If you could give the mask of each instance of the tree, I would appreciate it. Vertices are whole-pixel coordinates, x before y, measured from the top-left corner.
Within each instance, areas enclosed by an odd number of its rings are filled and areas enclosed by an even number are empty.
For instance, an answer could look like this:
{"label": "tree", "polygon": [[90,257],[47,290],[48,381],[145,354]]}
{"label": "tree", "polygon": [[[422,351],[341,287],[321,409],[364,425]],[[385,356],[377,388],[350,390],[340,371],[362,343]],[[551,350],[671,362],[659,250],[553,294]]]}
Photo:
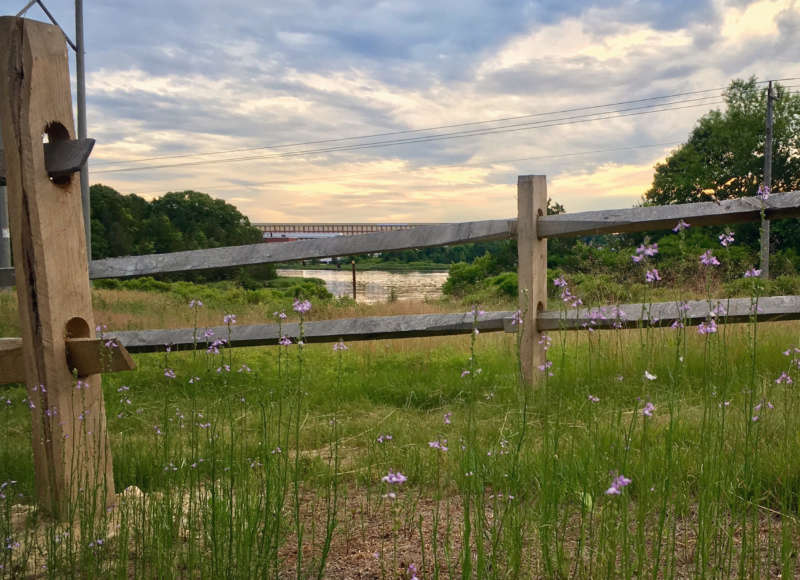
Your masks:
{"label": "tree", "polygon": [[[92,254],[94,259],[126,255],[137,255],[256,243],[261,241],[262,235],[258,228],[251,226],[249,220],[232,205],[203,193],[193,191],[171,192],[151,202],[135,195],[123,195],[108,186],[98,184],[91,186],[92,238]],[[235,277],[250,284],[275,277],[274,265],[262,265],[243,268],[230,268],[163,276],[170,279],[184,278],[200,281]]]}
{"label": "tree", "polygon": [[[755,195],[763,177],[763,155],[765,139],[766,91],[764,86],[757,84],[754,76],[747,80],[734,80],[724,93],[725,111],[713,110],[701,117],[686,143],[671,153],[664,162],[656,165],[653,185],[644,195],[644,203],[660,205],[722,199]],[[773,163],[773,191],[791,191],[800,188],[800,95],[793,94],[776,83],[777,100],[774,109]]]}
{"label": "tree", "polygon": [[151,202],[152,211],[156,214],[165,216],[169,221],[182,235],[182,247],[171,250],[186,250],[247,244],[260,242],[262,238],[261,231],[250,225],[249,219],[238,211],[236,207],[220,199],[215,199],[204,193],[193,191],[171,192]]}

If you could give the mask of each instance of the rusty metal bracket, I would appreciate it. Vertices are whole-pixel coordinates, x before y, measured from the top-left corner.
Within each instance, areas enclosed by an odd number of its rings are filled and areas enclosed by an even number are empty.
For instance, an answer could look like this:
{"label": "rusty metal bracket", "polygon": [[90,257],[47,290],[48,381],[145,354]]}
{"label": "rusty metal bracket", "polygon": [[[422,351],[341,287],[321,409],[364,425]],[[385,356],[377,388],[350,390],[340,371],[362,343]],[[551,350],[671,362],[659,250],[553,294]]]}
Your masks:
{"label": "rusty metal bracket", "polygon": [[[86,162],[95,144],[95,139],[89,138],[85,139],[61,140],[51,143],[44,143],[45,166],[49,177],[54,178],[62,178],[79,171]],[[0,180],[5,181],[6,175],[5,155],[4,150],[0,149]]]}
{"label": "rusty metal bracket", "polygon": [[92,150],[95,143],[95,139],[78,139],[74,140],[60,140],[50,143],[44,143],[45,166],[49,176],[52,178],[61,178],[66,177],[80,170],[87,160]]}

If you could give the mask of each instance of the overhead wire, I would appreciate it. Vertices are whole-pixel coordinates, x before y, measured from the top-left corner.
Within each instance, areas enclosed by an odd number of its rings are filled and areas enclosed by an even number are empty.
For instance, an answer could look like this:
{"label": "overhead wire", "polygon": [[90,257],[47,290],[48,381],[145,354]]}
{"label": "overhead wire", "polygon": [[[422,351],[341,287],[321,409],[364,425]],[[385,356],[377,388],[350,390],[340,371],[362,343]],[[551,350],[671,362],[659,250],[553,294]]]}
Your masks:
{"label": "overhead wire", "polygon": [[724,87],[682,92],[665,95],[594,105],[512,116],[476,121],[447,124],[422,128],[393,131],[346,137],[341,137],[299,142],[269,145],[204,152],[157,156],[126,160],[105,162],[110,164],[129,163],[137,163],[156,160],[174,159],[235,153],[271,149],[278,149],[303,146],[324,144],[343,141],[359,140],[411,134],[494,123],[498,123],[538,117],[592,110],[673,98],[706,93],[723,91]]}
{"label": "overhead wire", "polygon": [[[95,162],[94,165],[112,165],[141,163],[151,161],[220,155],[270,149],[277,149],[330,143],[344,141],[360,140],[390,136],[395,136],[492,123],[497,123],[515,120],[611,107],[660,100],[670,99],[682,96],[724,91],[726,87],[719,87],[710,89],[702,89],[644,98],[594,105],[492,119],[441,125],[423,128],[394,131],[347,137],[341,137],[309,141],[213,151],[148,157],[128,160],[102,161]],[[795,80],[799,81],[800,77],[786,77],[777,79],[771,79],[775,82]],[[765,84],[770,81],[758,81],[757,84]]]}
{"label": "overhead wire", "polygon": [[[370,142],[268,154],[208,160],[204,160],[141,166],[95,170],[93,174],[104,174],[203,165],[207,165],[256,160],[286,158],[335,152],[350,151],[409,144],[423,143],[497,134],[604,120],[610,120],[627,117],[713,105],[723,102],[717,95],[692,99],[688,99],[665,104],[647,105],[599,113],[588,114],[524,123],[454,132],[450,133]],[[684,103],[695,103],[690,105],[672,106]]]}
{"label": "overhead wire", "polygon": [[[405,173],[414,173],[434,169],[460,167],[483,167],[527,161],[564,158],[607,153],[627,151],[650,148],[667,147],[680,144],[681,140],[668,142],[636,145],[623,147],[609,148],[554,154],[531,156],[509,159],[492,159],[469,162],[440,164],[417,167],[405,167],[401,169],[393,169],[353,173],[339,173],[301,179],[260,181],[258,186],[269,185],[290,185],[298,183],[311,183],[319,181],[324,181],[328,182],[355,177],[366,177],[401,171]],[[163,191],[152,191],[148,192],[135,192],[141,195],[155,195],[163,193]]]}

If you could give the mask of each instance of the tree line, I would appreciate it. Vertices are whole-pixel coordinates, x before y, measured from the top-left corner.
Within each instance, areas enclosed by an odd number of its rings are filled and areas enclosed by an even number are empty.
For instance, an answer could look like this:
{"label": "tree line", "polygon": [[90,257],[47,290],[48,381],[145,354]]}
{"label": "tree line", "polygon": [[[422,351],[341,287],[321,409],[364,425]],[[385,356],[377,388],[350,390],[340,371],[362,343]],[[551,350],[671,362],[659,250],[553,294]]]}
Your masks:
{"label": "tree line", "polygon": [[[170,192],[151,201],[134,194],[123,195],[109,186],[97,184],[90,187],[91,208],[92,259],[131,255],[171,252],[258,243],[262,238],[262,233],[233,205],[204,193],[193,191]],[[247,282],[270,279],[275,276],[272,264],[242,268],[228,268],[161,276],[162,279],[188,279],[194,281],[209,281],[234,278]]]}

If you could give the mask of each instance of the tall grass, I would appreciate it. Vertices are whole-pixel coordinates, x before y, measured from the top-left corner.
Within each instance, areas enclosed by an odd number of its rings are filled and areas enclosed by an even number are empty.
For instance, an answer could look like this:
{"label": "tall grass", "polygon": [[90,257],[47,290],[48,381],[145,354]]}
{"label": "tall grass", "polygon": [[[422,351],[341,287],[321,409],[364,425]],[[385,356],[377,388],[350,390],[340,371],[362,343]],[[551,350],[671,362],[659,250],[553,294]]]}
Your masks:
{"label": "tall grass", "polygon": [[[472,334],[468,337],[358,343],[340,347],[300,344],[302,336],[281,347],[232,349],[199,338],[197,351],[138,356],[138,370],[103,378],[118,502],[107,511],[91,512],[92,497],[80,497],[68,522],[53,522],[35,508],[29,412],[22,386],[4,389],[0,398],[0,577],[215,577],[562,578],[791,577],[798,574],[800,482],[800,398],[795,390],[800,354],[796,327],[789,323],[728,325],[720,314],[716,332],[704,334],[686,327],[553,333],[536,388],[520,385],[516,335]],[[220,324],[225,311],[182,307],[182,326]]]}

